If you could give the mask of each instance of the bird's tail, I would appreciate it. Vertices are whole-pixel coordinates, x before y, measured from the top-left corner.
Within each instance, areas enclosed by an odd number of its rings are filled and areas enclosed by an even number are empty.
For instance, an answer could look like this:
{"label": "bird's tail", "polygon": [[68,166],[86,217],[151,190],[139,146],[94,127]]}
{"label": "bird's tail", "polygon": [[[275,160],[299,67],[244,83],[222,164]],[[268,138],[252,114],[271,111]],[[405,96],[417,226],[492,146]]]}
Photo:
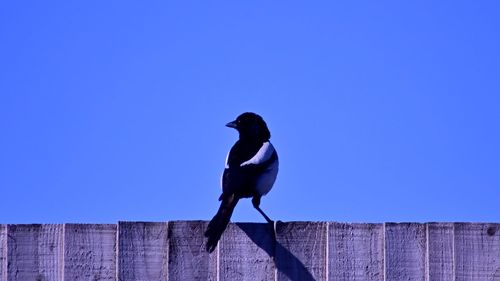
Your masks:
{"label": "bird's tail", "polygon": [[226,228],[229,222],[234,209],[239,200],[235,195],[236,194],[232,194],[228,196],[221,196],[222,201],[218,211],[209,223],[204,235],[208,238],[206,244],[206,250],[211,253],[215,249],[220,238],[222,234]]}

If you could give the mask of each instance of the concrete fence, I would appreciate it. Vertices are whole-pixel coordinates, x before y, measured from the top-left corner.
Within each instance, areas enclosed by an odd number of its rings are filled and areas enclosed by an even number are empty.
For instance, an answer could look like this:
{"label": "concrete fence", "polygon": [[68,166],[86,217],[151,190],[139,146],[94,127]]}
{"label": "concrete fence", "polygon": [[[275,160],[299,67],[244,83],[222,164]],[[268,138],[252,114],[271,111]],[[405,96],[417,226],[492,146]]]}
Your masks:
{"label": "concrete fence", "polygon": [[252,280],[379,280],[471,280],[500,281],[500,224],[482,223],[386,223],[380,224],[321,222],[279,222],[272,226],[261,223],[237,223],[229,225],[216,250],[211,255],[205,251],[203,234],[207,221],[175,221],[171,222],[120,222],[116,224],[56,224],[0,225],[0,281],[91,280]]}

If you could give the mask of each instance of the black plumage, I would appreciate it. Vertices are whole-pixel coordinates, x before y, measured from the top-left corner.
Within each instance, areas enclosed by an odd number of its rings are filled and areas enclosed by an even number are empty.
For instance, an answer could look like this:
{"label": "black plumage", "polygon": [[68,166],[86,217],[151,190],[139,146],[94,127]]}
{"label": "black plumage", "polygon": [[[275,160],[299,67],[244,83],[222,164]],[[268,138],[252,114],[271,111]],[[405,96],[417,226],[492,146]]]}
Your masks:
{"label": "black plumage", "polygon": [[205,233],[207,240],[206,247],[207,251],[212,252],[215,248],[221,236],[229,222],[233,211],[236,205],[241,198],[252,198],[253,205],[264,217],[268,222],[272,222],[260,208],[260,200],[263,195],[267,194],[272,187],[276,178],[279,164],[277,152],[269,141],[271,136],[270,132],[264,120],[258,114],[246,112],[240,115],[236,120],[229,123],[226,126],[236,129],[239,134],[239,139],[232,147],[227,157],[224,171],[222,177],[222,193],[218,200],[222,202],[217,213],[210,222]]}

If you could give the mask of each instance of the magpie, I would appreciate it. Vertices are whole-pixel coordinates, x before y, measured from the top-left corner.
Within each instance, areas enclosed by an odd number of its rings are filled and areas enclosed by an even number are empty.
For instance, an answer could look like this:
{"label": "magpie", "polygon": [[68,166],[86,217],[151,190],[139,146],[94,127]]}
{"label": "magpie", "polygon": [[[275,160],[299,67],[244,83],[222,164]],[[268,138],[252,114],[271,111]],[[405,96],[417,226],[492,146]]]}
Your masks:
{"label": "magpie", "polygon": [[271,134],[265,122],[262,117],[254,113],[247,112],[238,116],[236,120],[229,122],[226,126],[237,130],[239,134],[239,138],[230,150],[227,156],[224,170],[221,178],[222,192],[219,198],[221,202],[220,206],[216,214],[209,223],[204,235],[207,237],[206,249],[209,253],[215,249],[220,238],[229,223],[231,216],[236,205],[241,198],[252,198],[252,203],[255,209],[261,213],[268,223],[272,223],[272,221],[260,208],[261,197],[270,191],[276,179],[279,165],[278,156],[276,151],[270,141]]}

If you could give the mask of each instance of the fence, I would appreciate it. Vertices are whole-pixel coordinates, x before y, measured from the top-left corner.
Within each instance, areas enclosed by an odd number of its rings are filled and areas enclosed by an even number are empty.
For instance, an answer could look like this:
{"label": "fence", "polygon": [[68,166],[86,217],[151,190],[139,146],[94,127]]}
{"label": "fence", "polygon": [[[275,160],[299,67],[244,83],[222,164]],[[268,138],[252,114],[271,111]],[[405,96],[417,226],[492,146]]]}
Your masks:
{"label": "fence", "polygon": [[237,223],[229,225],[216,250],[211,255],[205,251],[203,234],[207,221],[174,221],[170,222],[120,222],[116,224],[54,224],[0,225],[0,281],[91,280],[252,280],[379,280],[473,280],[500,281],[500,224],[484,223],[384,223],[378,224],[322,222],[279,222],[272,226],[260,223]]}

